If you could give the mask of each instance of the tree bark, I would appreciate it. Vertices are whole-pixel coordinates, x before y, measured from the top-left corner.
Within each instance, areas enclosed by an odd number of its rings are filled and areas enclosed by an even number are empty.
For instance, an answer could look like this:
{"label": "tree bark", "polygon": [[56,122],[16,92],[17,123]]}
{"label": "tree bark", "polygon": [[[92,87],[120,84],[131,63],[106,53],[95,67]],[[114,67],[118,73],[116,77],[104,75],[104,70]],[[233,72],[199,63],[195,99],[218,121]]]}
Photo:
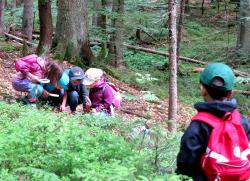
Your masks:
{"label": "tree bark", "polygon": [[171,132],[176,130],[176,126],[177,114],[177,11],[178,5],[177,0],[169,0],[169,40],[170,38],[169,47],[169,55],[170,53],[169,60],[169,101],[168,118],[170,121],[168,124],[168,128]]}
{"label": "tree bark", "polygon": [[103,7],[102,6],[102,0],[93,0],[94,13],[93,16],[93,23],[91,23],[97,27],[101,27],[101,28],[103,27],[102,16],[100,12],[101,11]]}
{"label": "tree bark", "polygon": [[190,0],[185,0],[185,13],[189,13],[190,12],[189,1]]}
{"label": "tree bark", "polygon": [[39,17],[40,23],[40,35],[39,44],[37,48],[37,54],[39,54],[48,53],[51,47],[52,43],[53,26],[52,23],[51,4],[51,0],[43,1],[45,0],[38,0]]}
{"label": "tree bark", "polygon": [[205,0],[202,0],[202,4],[201,8],[202,16],[204,13],[204,4]]}
{"label": "tree bark", "polygon": [[181,0],[180,3],[179,9],[180,11],[178,20],[177,31],[178,29],[177,34],[178,34],[177,39],[177,54],[178,60],[179,62],[180,48],[180,44],[182,36],[183,19],[184,18],[185,8],[185,1],[187,0]]}
{"label": "tree bark", "polygon": [[24,4],[24,0],[16,0],[16,6],[18,7],[22,5],[23,2]]}
{"label": "tree bark", "polygon": [[12,7],[14,10],[17,6],[17,0],[12,0]]}
{"label": "tree bark", "polygon": [[239,28],[237,44],[237,48],[241,49],[241,50],[247,54],[250,54],[250,23],[249,19],[250,15],[250,0],[241,0],[240,3],[240,24]]}
{"label": "tree bark", "polygon": [[24,4],[23,17],[22,27],[23,33],[27,38],[28,41],[31,41],[32,39],[33,23],[33,0],[24,0]]}
{"label": "tree bark", "polygon": [[89,42],[88,27],[87,4],[87,0],[59,0],[58,3],[58,12],[56,30],[55,36],[53,42],[53,47],[55,47],[55,54],[59,59],[76,60],[82,59],[84,63],[89,64],[91,63],[92,54],[90,49]]}
{"label": "tree bark", "polygon": [[4,0],[0,0],[0,36],[2,36],[4,32],[4,11],[5,1]]}
{"label": "tree bark", "polygon": [[[118,14],[118,16],[117,16],[112,19],[112,23],[115,30],[113,31],[110,44],[109,51],[109,52],[111,55],[111,60],[117,68],[120,68],[124,66],[124,62],[123,49],[124,51],[123,42],[123,26],[124,22],[123,18],[124,12],[124,0],[116,0],[114,1],[113,2],[113,12]],[[114,55],[112,55],[113,54],[114,52]]]}

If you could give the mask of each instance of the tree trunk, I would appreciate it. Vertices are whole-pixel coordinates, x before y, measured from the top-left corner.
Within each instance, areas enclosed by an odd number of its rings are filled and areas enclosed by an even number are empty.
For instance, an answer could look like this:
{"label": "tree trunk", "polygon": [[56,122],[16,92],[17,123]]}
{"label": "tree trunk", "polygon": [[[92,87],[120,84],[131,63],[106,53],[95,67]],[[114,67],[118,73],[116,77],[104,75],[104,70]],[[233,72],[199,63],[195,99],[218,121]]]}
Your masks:
{"label": "tree trunk", "polygon": [[[107,19],[107,15],[104,13],[102,13],[101,16],[101,24],[100,24],[102,28],[104,33],[106,33],[106,29]],[[105,11],[109,8],[109,4],[108,0],[102,0],[102,10],[106,10]]]}
{"label": "tree trunk", "polygon": [[88,26],[87,17],[88,19],[87,12],[87,0],[59,0],[58,3],[58,12],[56,30],[55,36],[53,42],[53,47],[55,47],[55,52],[56,56],[60,59],[77,60],[81,59],[85,61],[85,63],[90,64],[92,55],[89,44]]}
{"label": "tree trunk", "polygon": [[24,4],[24,0],[16,0],[16,6],[18,7],[22,5],[23,2]]}
{"label": "tree trunk", "polygon": [[4,9],[5,1],[4,0],[0,0],[0,36],[2,36],[4,32]]}
{"label": "tree trunk", "polygon": [[[122,67],[124,66],[124,62],[123,49],[124,49],[123,44],[123,28],[124,20],[123,22],[124,8],[124,0],[116,0],[114,1],[113,2],[113,13],[117,13],[118,15],[112,19],[112,23],[115,30],[113,31],[112,35],[109,49],[109,53],[111,58],[111,62],[113,62],[117,68]],[[114,54],[114,55],[111,54],[115,53]]]}
{"label": "tree trunk", "polygon": [[102,0],[93,0],[94,13],[93,14],[93,22],[92,24],[98,27],[102,27],[102,19],[100,11],[102,10]]}
{"label": "tree trunk", "polygon": [[33,23],[33,0],[24,0],[24,4],[23,17],[22,27],[23,33],[27,38],[28,41],[31,41],[32,39]]}
{"label": "tree trunk", "polygon": [[180,49],[180,45],[182,34],[183,19],[185,11],[185,1],[187,0],[181,0],[179,8],[180,13],[177,14],[179,14],[177,28],[178,32],[177,30],[178,37],[177,35],[177,58],[179,59],[177,59],[179,62]]}
{"label": "tree trunk", "polygon": [[177,0],[169,0],[169,40],[170,38],[169,47],[169,55],[170,53],[169,60],[169,104],[168,115],[168,119],[171,120],[168,124],[168,128],[171,132],[172,131],[176,130],[176,126],[177,114],[177,11],[178,5]]}
{"label": "tree trunk", "polygon": [[17,0],[12,0],[12,9],[15,9],[17,6]]}
{"label": "tree trunk", "polygon": [[202,16],[204,13],[204,4],[205,0],[202,0],[202,4],[201,8]]}
{"label": "tree trunk", "polygon": [[185,13],[189,13],[190,12],[189,1],[190,0],[185,0]]}
{"label": "tree trunk", "polygon": [[243,51],[244,52],[248,54],[250,54],[250,23],[249,19],[250,15],[250,0],[241,0],[240,3],[240,25],[238,34],[237,47]]}
{"label": "tree trunk", "polygon": [[45,0],[38,0],[39,17],[40,23],[40,35],[39,44],[37,48],[37,54],[39,54],[48,53],[51,47],[52,43],[53,26],[52,23],[51,4],[51,0],[43,1]]}
{"label": "tree trunk", "polygon": [[93,3],[94,9],[93,22],[92,24],[101,29],[101,30],[105,35],[106,31],[106,20],[107,18],[104,12],[107,8],[108,4],[108,1],[106,0],[94,0]]}

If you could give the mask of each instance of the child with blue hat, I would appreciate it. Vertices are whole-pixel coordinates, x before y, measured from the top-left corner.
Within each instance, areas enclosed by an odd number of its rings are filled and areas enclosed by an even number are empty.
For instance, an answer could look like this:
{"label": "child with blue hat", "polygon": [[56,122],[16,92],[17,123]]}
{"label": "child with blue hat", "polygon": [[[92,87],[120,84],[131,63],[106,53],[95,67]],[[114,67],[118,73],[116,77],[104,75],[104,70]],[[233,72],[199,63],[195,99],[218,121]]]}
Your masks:
{"label": "child with blue hat", "polygon": [[66,111],[66,107],[68,104],[72,113],[76,112],[76,107],[80,104],[84,105],[83,106],[83,110],[87,112],[89,111],[87,111],[90,107],[91,103],[88,97],[88,92],[84,84],[82,83],[84,75],[84,71],[79,67],[74,67],[70,69],[65,69],[61,77],[57,83],[56,85],[47,85],[46,88],[47,90],[56,94],[59,94],[59,98],[57,97],[53,97],[49,98],[51,101],[53,105],[54,103],[57,107],[59,103],[60,105],[60,111]]}
{"label": "child with blue hat", "polygon": [[67,93],[65,99],[62,104],[63,108],[66,106],[66,102],[70,107],[70,109],[73,114],[76,110],[76,107],[80,104],[84,105],[83,106],[83,110],[87,113],[90,108],[91,103],[89,99],[89,97],[88,99],[89,94],[87,90],[85,85],[83,84],[84,72],[81,67],[72,67],[74,68],[64,70],[66,71],[63,72],[68,75],[69,79],[69,83],[67,86]]}

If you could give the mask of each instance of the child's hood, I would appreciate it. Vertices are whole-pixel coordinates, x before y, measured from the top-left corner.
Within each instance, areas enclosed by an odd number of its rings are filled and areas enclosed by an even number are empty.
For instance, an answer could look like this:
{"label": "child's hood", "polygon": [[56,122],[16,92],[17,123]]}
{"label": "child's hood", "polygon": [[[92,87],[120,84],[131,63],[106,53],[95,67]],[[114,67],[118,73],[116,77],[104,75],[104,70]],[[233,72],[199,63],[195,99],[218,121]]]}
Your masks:
{"label": "child's hood", "polygon": [[106,85],[106,83],[105,79],[102,79],[99,81],[98,82],[95,86],[95,88],[99,88],[97,89],[102,88]]}
{"label": "child's hood", "polygon": [[232,100],[224,102],[220,101],[215,101],[203,102],[199,102],[195,104],[194,108],[199,112],[205,111],[203,112],[209,112],[219,117],[223,117],[225,113],[229,112],[233,112],[237,107],[237,103],[235,99],[232,99]]}

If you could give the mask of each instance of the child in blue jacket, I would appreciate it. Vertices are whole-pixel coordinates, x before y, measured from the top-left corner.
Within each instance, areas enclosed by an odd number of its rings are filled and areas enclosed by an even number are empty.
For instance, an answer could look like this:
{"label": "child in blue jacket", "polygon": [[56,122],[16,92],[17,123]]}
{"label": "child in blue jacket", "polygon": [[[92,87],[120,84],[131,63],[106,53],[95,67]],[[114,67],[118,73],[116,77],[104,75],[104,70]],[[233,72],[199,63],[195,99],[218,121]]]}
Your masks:
{"label": "child in blue jacket", "polygon": [[72,114],[76,111],[76,107],[80,104],[84,105],[83,106],[83,110],[86,112],[90,107],[91,102],[90,101],[88,97],[88,92],[85,86],[82,82],[83,80],[84,74],[83,70],[79,67],[74,67],[70,69],[65,69],[63,73],[56,86],[54,85],[46,85],[45,88],[51,92],[59,95],[59,97],[51,97],[50,99],[50,103],[51,101],[52,105],[60,106],[60,111],[64,112],[65,110],[66,112],[66,108],[67,104],[70,108]]}

